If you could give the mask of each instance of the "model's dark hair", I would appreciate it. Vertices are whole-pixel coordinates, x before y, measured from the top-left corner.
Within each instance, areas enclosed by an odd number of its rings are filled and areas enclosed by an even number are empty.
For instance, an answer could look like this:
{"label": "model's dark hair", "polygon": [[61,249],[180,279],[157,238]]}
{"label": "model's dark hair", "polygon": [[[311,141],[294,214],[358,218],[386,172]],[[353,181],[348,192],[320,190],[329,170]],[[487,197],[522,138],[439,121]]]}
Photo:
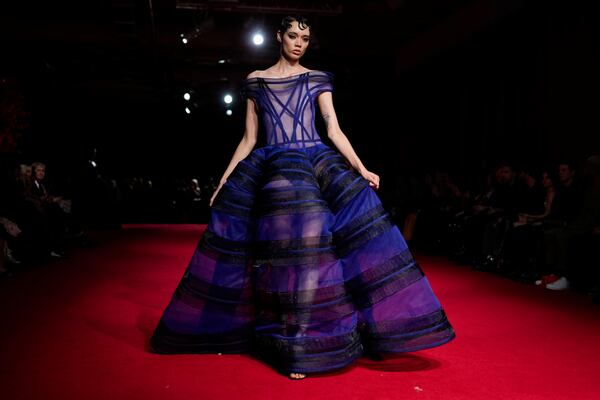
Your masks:
{"label": "model's dark hair", "polygon": [[294,21],[298,22],[298,25],[301,30],[304,30],[311,27],[310,23],[309,23],[308,19],[302,16],[297,15],[295,16],[287,16],[282,19],[279,29],[280,33],[285,33],[292,25]]}

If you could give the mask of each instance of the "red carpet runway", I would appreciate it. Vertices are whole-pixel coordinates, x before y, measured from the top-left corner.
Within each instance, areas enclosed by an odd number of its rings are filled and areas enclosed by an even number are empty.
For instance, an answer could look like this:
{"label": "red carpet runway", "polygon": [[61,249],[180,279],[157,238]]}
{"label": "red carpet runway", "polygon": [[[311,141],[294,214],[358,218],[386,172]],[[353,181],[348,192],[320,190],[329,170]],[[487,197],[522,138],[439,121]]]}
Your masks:
{"label": "red carpet runway", "polygon": [[208,355],[160,356],[147,352],[147,341],[187,265],[203,227],[190,225],[143,225],[126,227],[122,231],[102,234],[96,246],[72,251],[68,259],[29,269],[0,281],[0,399],[104,399],[281,399],[285,400],[342,399],[544,399],[600,399],[600,307],[591,304],[583,295],[567,292],[552,292],[450,264],[442,258],[422,256],[418,258],[457,332],[457,339],[442,347],[376,362],[364,359],[342,371],[295,382],[279,375],[268,366],[245,355]]}

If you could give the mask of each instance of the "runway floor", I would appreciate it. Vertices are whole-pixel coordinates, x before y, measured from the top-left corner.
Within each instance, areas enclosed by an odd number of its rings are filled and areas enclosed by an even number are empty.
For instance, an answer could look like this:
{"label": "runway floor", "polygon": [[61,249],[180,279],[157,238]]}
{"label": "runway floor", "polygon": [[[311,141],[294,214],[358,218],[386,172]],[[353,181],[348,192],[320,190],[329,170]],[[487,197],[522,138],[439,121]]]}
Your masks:
{"label": "runway floor", "polygon": [[471,399],[574,399],[600,399],[600,308],[580,294],[569,292],[554,292],[452,264],[442,257],[417,256],[457,333],[457,339],[442,347],[394,357],[378,362],[364,359],[339,372],[313,376],[301,381],[292,381],[278,374],[267,365],[246,355],[157,355],[147,352],[147,341],[182,275],[204,227],[197,225],[129,225],[120,231],[98,233],[95,246],[73,250],[68,258],[38,267],[27,268],[11,277],[0,279],[0,398],[5,399],[196,399]]}

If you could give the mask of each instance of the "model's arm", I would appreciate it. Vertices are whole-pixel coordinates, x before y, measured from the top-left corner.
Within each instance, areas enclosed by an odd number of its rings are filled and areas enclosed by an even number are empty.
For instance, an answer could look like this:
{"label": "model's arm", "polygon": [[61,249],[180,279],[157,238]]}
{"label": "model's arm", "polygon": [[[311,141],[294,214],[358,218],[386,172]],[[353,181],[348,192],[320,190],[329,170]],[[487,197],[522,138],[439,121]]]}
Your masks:
{"label": "model's arm", "polygon": [[230,162],[221,179],[217,188],[210,199],[210,204],[211,206],[217,194],[239,162],[248,156],[254,147],[257,141],[258,123],[258,118],[254,101],[250,99],[247,100],[245,127],[244,135],[237,147]]}
{"label": "model's arm", "polygon": [[328,136],[339,151],[348,161],[353,168],[362,176],[369,181],[370,186],[375,189],[379,189],[379,176],[367,170],[357,155],[348,139],[341,129],[339,125],[333,104],[331,92],[324,92],[318,96],[317,101],[327,129]]}

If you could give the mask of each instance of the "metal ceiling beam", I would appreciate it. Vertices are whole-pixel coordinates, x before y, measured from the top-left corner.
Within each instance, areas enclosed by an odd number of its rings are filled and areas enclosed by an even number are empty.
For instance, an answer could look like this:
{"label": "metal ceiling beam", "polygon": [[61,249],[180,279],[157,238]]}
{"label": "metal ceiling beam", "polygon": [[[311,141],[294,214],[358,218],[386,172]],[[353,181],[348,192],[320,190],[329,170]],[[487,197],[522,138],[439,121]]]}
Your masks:
{"label": "metal ceiling beam", "polygon": [[294,7],[282,5],[277,5],[278,1],[271,5],[260,5],[242,4],[237,1],[184,1],[176,1],[176,9],[185,10],[202,10],[226,12],[249,13],[278,14],[304,14],[329,16],[342,14],[343,6],[338,1],[333,4],[329,2],[320,2],[319,5],[309,5],[302,7]]}

